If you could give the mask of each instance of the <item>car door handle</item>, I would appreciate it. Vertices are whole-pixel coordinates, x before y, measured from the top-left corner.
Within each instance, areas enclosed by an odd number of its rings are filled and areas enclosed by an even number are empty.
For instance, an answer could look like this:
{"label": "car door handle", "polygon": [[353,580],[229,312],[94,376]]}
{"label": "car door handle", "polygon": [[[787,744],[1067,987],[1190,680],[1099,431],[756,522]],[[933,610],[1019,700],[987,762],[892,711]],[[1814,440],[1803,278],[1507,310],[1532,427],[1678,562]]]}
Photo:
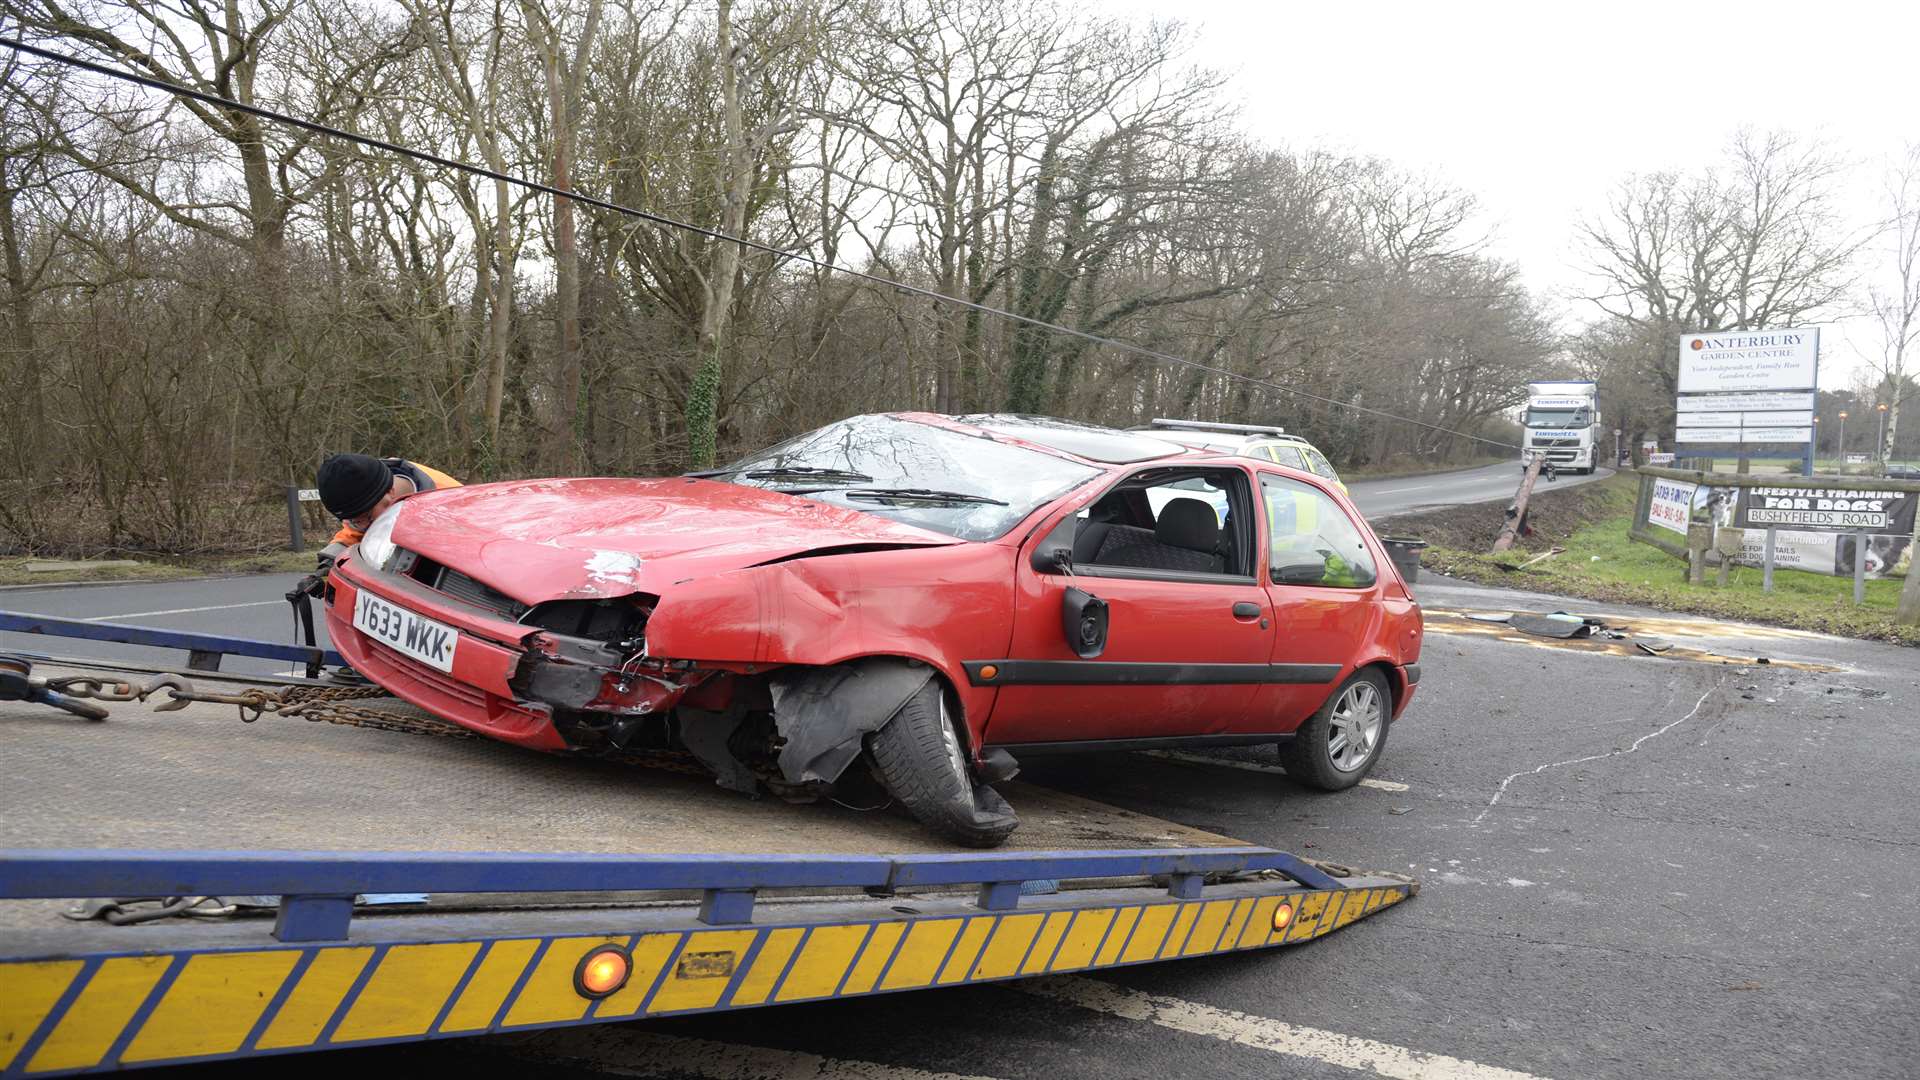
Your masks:
{"label": "car door handle", "polygon": [[1236,619],[1249,620],[1259,618],[1261,614],[1261,609],[1259,605],[1251,602],[1237,602],[1232,607],[1232,614]]}

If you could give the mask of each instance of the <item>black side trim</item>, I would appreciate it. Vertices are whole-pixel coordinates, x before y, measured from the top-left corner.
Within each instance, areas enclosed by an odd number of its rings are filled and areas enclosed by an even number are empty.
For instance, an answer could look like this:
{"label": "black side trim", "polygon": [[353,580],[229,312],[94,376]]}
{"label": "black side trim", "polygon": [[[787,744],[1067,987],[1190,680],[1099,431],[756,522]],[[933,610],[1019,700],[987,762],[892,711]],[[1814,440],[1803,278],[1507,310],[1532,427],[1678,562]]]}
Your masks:
{"label": "black side trim", "polygon": [[[1032,685],[1206,685],[1261,684],[1324,684],[1332,682],[1342,669],[1339,664],[1266,664],[1250,663],[1200,664],[1097,661],[1009,660],[963,661],[971,683],[977,686]],[[991,678],[982,675],[987,666],[996,669]]]}
{"label": "black side trim", "polygon": [[1098,740],[1014,743],[989,745],[988,752],[1000,749],[1016,750],[1022,755],[1074,754],[1096,752],[1123,752],[1127,751],[1265,745],[1288,741],[1294,738],[1294,732],[1257,734],[1202,735]]}
{"label": "black side trim", "polygon": [[1418,684],[1420,677],[1420,664],[1404,664],[1403,669],[1406,683],[1410,686]]}
{"label": "black side trim", "polygon": [[[1202,584],[1253,586],[1258,584],[1257,579],[1251,576],[1192,571],[1103,565],[1094,563],[1081,564],[1074,563],[1071,572],[1076,576]],[[1060,573],[1059,569],[1044,569],[1048,573]]]}

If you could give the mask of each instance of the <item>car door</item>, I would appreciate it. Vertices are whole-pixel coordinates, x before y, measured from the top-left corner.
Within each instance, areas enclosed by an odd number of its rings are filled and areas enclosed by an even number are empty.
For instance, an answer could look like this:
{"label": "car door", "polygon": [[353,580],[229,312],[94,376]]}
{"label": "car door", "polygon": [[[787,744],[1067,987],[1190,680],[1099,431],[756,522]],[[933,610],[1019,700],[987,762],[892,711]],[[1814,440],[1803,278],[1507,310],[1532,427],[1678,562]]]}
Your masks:
{"label": "car door", "polygon": [[[1015,617],[1010,654],[992,665],[968,664],[970,677],[980,683],[983,668],[991,665],[998,690],[986,733],[992,745],[1186,739],[1240,730],[1253,707],[1272,651],[1271,599],[1255,575],[1251,476],[1243,468],[1213,467],[1197,473],[1220,483],[1211,493],[1174,486],[1196,474],[1190,466],[1170,484],[1151,484],[1153,470],[1145,470],[1120,483],[1095,505],[1132,506],[1133,515],[1102,523],[1083,514],[1063,516],[1028,543],[1017,562]],[[1051,562],[1046,553],[1085,538],[1099,525],[1143,531],[1150,522],[1161,537],[1159,520],[1179,498],[1200,503],[1220,519],[1222,558],[1217,571],[1100,563],[1094,551],[1064,568]],[[1063,604],[1069,588],[1092,594],[1108,606],[1108,633],[1104,650],[1094,659],[1077,655],[1063,625]]]}
{"label": "car door", "polygon": [[1275,626],[1273,660],[1277,679],[1265,689],[1258,710],[1282,731],[1290,731],[1317,709],[1345,673],[1363,643],[1373,640],[1381,614],[1379,564],[1367,538],[1370,531],[1320,486],[1262,470],[1258,477],[1266,534],[1265,587],[1271,596]]}

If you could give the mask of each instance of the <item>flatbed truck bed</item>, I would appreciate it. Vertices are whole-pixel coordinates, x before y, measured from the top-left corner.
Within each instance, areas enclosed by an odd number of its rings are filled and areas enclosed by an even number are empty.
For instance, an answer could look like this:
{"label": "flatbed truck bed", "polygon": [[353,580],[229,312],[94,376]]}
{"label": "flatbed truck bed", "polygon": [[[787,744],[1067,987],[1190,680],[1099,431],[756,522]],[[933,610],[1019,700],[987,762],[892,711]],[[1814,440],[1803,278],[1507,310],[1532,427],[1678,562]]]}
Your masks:
{"label": "flatbed truck bed", "polygon": [[[548,756],[482,740],[435,735],[431,719],[390,698],[357,704],[423,723],[401,732],[269,716],[242,725],[233,705],[197,704],[165,714],[127,702],[96,723],[23,701],[0,702],[0,729],[10,773],[0,809],[0,1074],[36,1076],[736,1009],[1136,964],[1309,941],[1411,896],[1418,886],[1406,878],[1345,872],[1176,823],[1017,781],[1001,788],[1024,822],[1009,851],[956,850],[892,809],[743,798],[695,775],[637,764]],[[126,927],[62,915],[82,898],[245,896],[278,905],[212,919],[176,917]],[[628,975],[604,998],[583,989],[583,971],[612,949]],[[356,896],[426,893],[421,903],[356,907]]]}

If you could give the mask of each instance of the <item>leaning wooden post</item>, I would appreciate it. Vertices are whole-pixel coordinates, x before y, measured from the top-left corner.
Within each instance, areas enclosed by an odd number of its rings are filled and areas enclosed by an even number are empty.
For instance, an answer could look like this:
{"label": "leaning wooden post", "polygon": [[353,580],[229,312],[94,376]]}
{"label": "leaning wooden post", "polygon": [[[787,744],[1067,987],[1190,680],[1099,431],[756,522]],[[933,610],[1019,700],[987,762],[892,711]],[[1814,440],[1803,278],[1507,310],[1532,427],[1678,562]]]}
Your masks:
{"label": "leaning wooden post", "polygon": [[1545,454],[1534,454],[1524,473],[1514,501],[1506,510],[1506,521],[1492,548],[1494,552],[1507,551],[1512,547],[1524,519],[1532,490],[1545,460]]}

